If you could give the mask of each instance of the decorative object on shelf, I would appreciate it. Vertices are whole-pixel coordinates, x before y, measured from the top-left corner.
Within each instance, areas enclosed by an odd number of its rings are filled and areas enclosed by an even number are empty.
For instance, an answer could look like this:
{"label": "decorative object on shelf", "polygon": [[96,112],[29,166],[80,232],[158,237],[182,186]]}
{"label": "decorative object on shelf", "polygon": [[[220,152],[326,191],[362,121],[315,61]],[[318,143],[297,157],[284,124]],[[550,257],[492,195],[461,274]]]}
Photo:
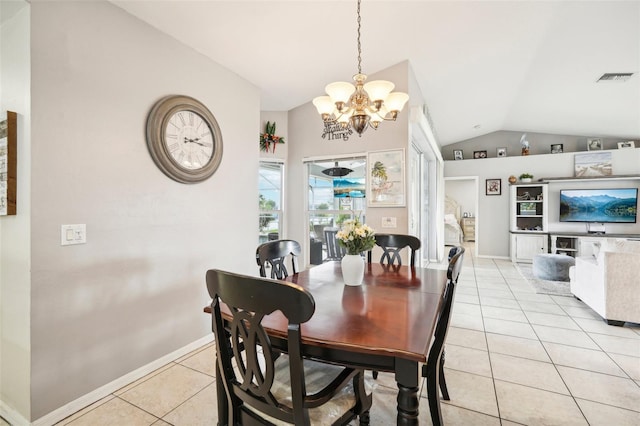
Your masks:
{"label": "decorative object on shelf", "polygon": [[222,136],[218,123],[213,115],[204,104],[191,97],[179,95],[170,95],[159,100],[152,108],[147,119],[146,134],[148,148],[151,155],[158,168],[169,177],[177,182],[189,184],[201,182],[209,178],[217,169],[222,159],[223,147]]}
{"label": "decorative object on shelf", "polygon": [[508,180],[510,184],[514,184],[518,181],[517,180],[516,176],[512,175],[510,176],[509,176]]}
{"label": "decorative object on shelf", "polygon": [[529,193],[529,192],[524,191],[526,192],[521,193],[523,194],[517,195],[517,200],[520,201],[526,201],[531,200],[531,197]]}
{"label": "decorative object on shelf", "polygon": [[313,103],[324,122],[337,122],[344,128],[352,128],[361,136],[368,126],[377,129],[381,121],[395,121],[398,114],[403,108],[409,97],[405,92],[391,92],[395,86],[392,82],[381,80],[372,81],[365,84],[368,75],[362,74],[361,59],[361,50],[360,35],[361,27],[360,6],[361,0],[357,1],[357,25],[358,73],[353,76],[356,85],[346,82],[336,82],[328,84],[325,88],[328,95],[314,98]]}
{"label": "decorative object on shelf", "polygon": [[463,160],[463,150],[453,150],[454,158],[454,160]]}
{"label": "decorative object on shelf", "polygon": [[16,215],[17,207],[17,113],[10,111],[6,111],[0,118],[0,216],[11,215]]}
{"label": "decorative object on shelf", "polygon": [[501,179],[486,179],[486,194],[487,196],[492,195],[501,195]]}
{"label": "decorative object on shelf", "polygon": [[602,139],[598,138],[588,138],[587,141],[587,150],[590,151],[602,150],[603,148],[603,144]]}
{"label": "decorative object on shelf", "polygon": [[342,140],[346,141],[350,138],[348,137],[353,134],[353,130],[350,128],[345,128],[340,125],[340,123],[334,122],[324,122],[324,129],[322,135],[321,135],[323,139],[332,140],[342,139]]}
{"label": "decorative object on shelf", "polygon": [[528,140],[526,140],[526,133],[525,133],[521,136],[520,143],[520,144],[522,148],[521,154],[524,156],[529,155],[529,151],[530,145]]}
{"label": "decorative object on shelf", "polygon": [[524,202],[520,204],[520,214],[523,215],[536,215],[536,203],[530,202]]}
{"label": "decorative object on shelf", "polygon": [[336,237],[339,244],[347,250],[347,254],[343,257],[341,262],[343,278],[346,285],[361,285],[364,274],[364,258],[361,253],[372,249],[375,244],[375,232],[372,228],[365,224],[360,223],[359,218],[344,221],[341,231],[337,232]]}
{"label": "decorative object on shelf", "polygon": [[276,129],[276,122],[270,123],[272,122],[267,121],[265,128],[265,132],[260,134],[260,150],[264,152],[269,152],[270,147],[273,153],[275,151],[276,145],[280,143],[283,144],[285,143],[284,138],[275,135]]}
{"label": "decorative object on shelf", "polygon": [[522,183],[531,183],[534,176],[532,174],[526,173],[522,173],[519,177]]}
{"label": "decorative object on shelf", "polygon": [[496,149],[496,156],[499,157],[507,157],[507,148],[505,147],[501,147]]}
{"label": "decorative object on shelf", "polygon": [[576,153],[574,159],[575,177],[587,177],[610,176],[612,175],[612,152],[590,152],[588,153]]}
{"label": "decorative object on shelf", "polygon": [[551,144],[550,149],[550,150],[552,154],[563,153],[563,144]]}
{"label": "decorative object on shelf", "polygon": [[618,149],[629,148],[635,148],[635,142],[633,141],[628,141],[624,142],[619,142],[617,143]]}
{"label": "decorative object on shelf", "polygon": [[487,151],[485,150],[481,150],[483,151],[474,151],[474,155],[473,158],[476,159],[487,158]]}
{"label": "decorative object on shelf", "polygon": [[369,179],[366,180],[367,188],[367,205],[370,207],[400,207],[405,206],[405,190],[404,149],[391,150],[373,151],[368,153],[367,162],[369,169]]}

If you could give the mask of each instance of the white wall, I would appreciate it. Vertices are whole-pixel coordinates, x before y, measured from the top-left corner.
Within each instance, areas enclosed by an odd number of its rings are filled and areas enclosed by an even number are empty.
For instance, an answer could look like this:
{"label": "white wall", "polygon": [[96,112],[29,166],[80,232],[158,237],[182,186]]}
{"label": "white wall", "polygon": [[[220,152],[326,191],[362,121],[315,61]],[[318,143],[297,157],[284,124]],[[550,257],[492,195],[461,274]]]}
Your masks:
{"label": "white wall", "polygon": [[[518,176],[525,171],[534,175],[534,180],[546,177],[574,177],[574,152],[569,153],[521,156],[455,161],[445,161],[444,177],[469,176],[478,176],[479,180],[478,202],[479,206],[477,228],[478,237],[477,252],[478,256],[509,257],[509,186],[507,178],[511,175]],[[612,153],[613,174],[618,175],[640,174],[640,148],[620,150],[616,149],[608,151]],[[574,184],[550,183],[550,230],[557,231],[564,229],[576,231],[570,227],[559,227],[552,222],[557,221],[557,212],[554,220],[554,199],[560,186],[567,187]],[[502,179],[502,196],[485,196],[485,179]],[[640,223],[635,225],[623,225],[607,226],[609,232],[619,232],[640,233]],[[585,181],[580,183],[587,187],[604,187],[603,181]],[[640,181],[625,181],[625,186],[637,185]],[[619,183],[613,185],[620,187]]]}
{"label": "white wall", "polygon": [[15,424],[28,416],[31,408],[30,393],[30,260],[31,246],[30,227],[31,199],[30,195],[31,177],[30,56],[30,6],[25,2],[0,2],[0,15],[2,19],[0,38],[0,109],[17,112],[17,215],[0,217],[0,412],[11,422]]}
{"label": "white wall", "polygon": [[[260,111],[259,90],[238,76],[107,2],[34,2],[32,6],[32,215],[31,402],[31,421],[103,385],[211,333],[209,318],[201,312],[208,299],[203,278],[207,269],[215,267],[253,274],[257,216],[257,175]],[[220,124],[224,141],[222,164],[212,178],[200,184],[184,185],[169,179],[154,165],[145,142],[145,120],[152,105],[167,93],[193,96],[208,106]],[[86,223],[88,244],[60,247],[60,224]]]}

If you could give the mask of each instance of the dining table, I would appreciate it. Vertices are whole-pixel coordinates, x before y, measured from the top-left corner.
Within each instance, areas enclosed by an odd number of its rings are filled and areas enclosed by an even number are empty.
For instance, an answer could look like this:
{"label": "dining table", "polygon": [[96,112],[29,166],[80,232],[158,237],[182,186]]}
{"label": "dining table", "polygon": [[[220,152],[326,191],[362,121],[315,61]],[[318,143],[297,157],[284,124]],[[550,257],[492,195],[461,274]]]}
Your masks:
{"label": "dining table", "polygon": [[[442,303],[447,280],[446,270],[372,263],[366,263],[362,285],[350,286],[344,284],[340,260],[318,265],[289,276],[284,280],[302,286],[312,294],[316,305],[313,317],[301,326],[303,356],[309,358],[373,371],[393,373],[398,386],[397,403],[397,425],[417,425],[419,417],[419,386],[422,378],[421,365],[426,363],[432,339]],[[287,321],[280,312],[276,312],[263,319],[263,325],[274,345],[286,348]],[[428,395],[433,426],[442,424],[438,393]],[[220,425],[226,424],[226,401],[223,384],[218,379],[218,412]]]}

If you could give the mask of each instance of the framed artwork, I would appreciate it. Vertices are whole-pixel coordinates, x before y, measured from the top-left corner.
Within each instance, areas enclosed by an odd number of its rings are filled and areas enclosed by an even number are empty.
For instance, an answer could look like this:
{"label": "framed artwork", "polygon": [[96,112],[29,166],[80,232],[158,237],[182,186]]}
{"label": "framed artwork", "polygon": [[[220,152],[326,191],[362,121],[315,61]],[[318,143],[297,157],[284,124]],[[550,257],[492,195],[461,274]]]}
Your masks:
{"label": "framed artwork", "polygon": [[588,138],[587,141],[587,150],[590,151],[602,150],[603,148],[603,144],[602,139],[598,138]]}
{"label": "framed artwork", "polygon": [[619,142],[617,143],[618,149],[629,148],[635,148],[635,144],[634,141],[628,141],[624,142]]}
{"label": "framed artwork", "polygon": [[499,157],[506,157],[507,155],[507,149],[506,147],[496,148],[496,156]]}
{"label": "framed artwork", "polygon": [[367,188],[367,205],[370,207],[402,207],[406,205],[405,184],[405,149],[390,150],[372,151],[367,154],[367,165],[368,169]]}
{"label": "framed artwork", "polygon": [[612,152],[591,152],[589,153],[576,153],[574,159],[575,177],[587,177],[610,176],[612,175]]}
{"label": "framed artwork", "polygon": [[550,147],[551,152],[552,154],[563,153],[563,144],[552,144]]}
{"label": "framed artwork", "polygon": [[11,111],[7,111],[0,114],[0,216],[9,215],[16,215],[17,177],[17,114]]}
{"label": "framed artwork", "polygon": [[463,150],[453,150],[454,158],[454,160],[463,160]]}
{"label": "framed artwork", "polygon": [[487,158],[487,151],[485,150],[481,150],[483,151],[474,151],[474,155],[473,158],[476,159],[483,158]]}
{"label": "framed artwork", "polygon": [[501,179],[486,179],[486,195],[501,195]]}

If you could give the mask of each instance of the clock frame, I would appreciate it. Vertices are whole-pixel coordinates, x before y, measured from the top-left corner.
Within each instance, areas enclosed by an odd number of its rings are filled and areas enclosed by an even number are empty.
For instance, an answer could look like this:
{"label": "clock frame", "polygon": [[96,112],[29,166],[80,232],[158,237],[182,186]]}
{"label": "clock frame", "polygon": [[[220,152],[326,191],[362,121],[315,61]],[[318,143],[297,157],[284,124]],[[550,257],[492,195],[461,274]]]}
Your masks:
{"label": "clock frame", "polygon": [[[147,144],[151,156],[157,166],[165,175],[178,182],[186,184],[191,184],[204,181],[214,174],[221,162],[223,150],[222,134],[216,119],[206,106],[196,99],[181,95],[170,95],[159,100],[152,108],[147,118],[146,133]],[[171,140],[167,130],[171,118],[182,112],[194,113],[204,121],[212,138],[212,152],[207,162],[199,167],[186,167],[175,159],[169,147],[175,145],[175,140]],[[184,143],[190,142],[200,144],[192,139],[188,140],[185,137]],[[203,136],[208,132],[204,131]]]}

